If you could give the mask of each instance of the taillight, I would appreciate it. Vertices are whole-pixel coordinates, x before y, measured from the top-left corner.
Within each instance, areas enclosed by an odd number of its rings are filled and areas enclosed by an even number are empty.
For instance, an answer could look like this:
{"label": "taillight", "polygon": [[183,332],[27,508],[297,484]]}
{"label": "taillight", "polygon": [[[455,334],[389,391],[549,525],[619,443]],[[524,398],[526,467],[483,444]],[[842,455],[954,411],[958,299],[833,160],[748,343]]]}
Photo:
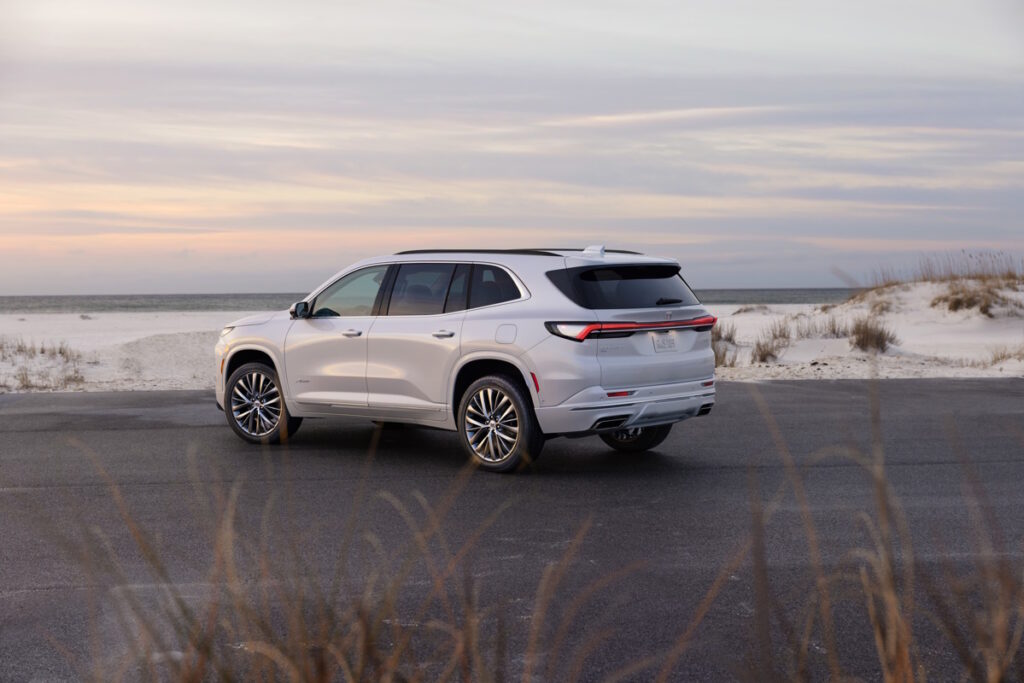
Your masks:
{"label": "taillight", "polygon": [[593,323],[553,322],[548,322],[544,324],[552,334],[575,341],[583,341],[590,332],[594,325]]}
{"label": "taillight", "polygon": [[693,329],[697,331],[705,331],[710,330],[717,320],[714,316],[707,315],[685,320],[675,321],[607,323],[567,322],[548,322],[544,324],[551,333],[564,338],[579,342],[585,341],[588,337],[605,333],[612,334],[629,334],[642,331],[655,331],[675,329]]}

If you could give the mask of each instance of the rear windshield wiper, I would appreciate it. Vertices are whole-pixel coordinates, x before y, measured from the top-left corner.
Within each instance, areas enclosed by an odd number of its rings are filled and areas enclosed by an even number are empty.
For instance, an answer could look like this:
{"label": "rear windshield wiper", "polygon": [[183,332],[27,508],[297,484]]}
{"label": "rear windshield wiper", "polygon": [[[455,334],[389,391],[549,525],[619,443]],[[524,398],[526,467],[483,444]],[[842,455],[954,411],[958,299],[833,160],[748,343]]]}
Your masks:
{"label": "rear windshield wiper", "polygon": [[657,306],[669,305],[683,303],[683,299],[671,298],[659,298],[656,303]]}

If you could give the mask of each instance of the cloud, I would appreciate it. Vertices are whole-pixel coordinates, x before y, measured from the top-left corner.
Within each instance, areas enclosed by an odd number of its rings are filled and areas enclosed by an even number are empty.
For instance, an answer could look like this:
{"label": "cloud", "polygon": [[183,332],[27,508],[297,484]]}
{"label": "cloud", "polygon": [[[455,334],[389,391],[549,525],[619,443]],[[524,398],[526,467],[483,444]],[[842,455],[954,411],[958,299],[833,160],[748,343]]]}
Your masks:
{"label": "cloud", "polygon": [[[828,263],[871,269],[885,254],[975,243],[1017,249],[1024,195],[1024,55],[992,20],[1002,9],[975,5],[961,22],[951,0],[919,8],[920,17],[870,1],[855,12],[799,3],[801,9],[699,8],[649,1],[628,11],[593,3],[425,6],[411,2],[316,4],[284,16],[274,3],[253,2],[244,15],[220,2],[117,2],[87,13],[56,0],[17,4],[2,29],[7,58],[0,67],[0,247],[0,292],[52,291],[77,278],[106,290],[219,286],[228,270],[238,290],[264,288],[266,272],[332,271],[358,257],[405,247],[605,242],[682,257],[704,286],[832,283]],[[243,252],[251,268],[231,269],[232,256]],[[917,26],[909,38],[896,28]]]}

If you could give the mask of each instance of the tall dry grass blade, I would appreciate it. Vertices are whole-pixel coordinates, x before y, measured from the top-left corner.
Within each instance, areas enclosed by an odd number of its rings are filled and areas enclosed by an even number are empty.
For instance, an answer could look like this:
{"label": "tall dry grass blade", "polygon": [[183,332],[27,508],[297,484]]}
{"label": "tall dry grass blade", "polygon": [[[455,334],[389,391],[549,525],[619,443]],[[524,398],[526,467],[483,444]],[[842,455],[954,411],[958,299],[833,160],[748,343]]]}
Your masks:
{"label": "tall dry grass blade", "polygon": [[655,680],[659,683],[667,683],[677,663],[688,648],[694,634],[728,580],[729,576],[733,574],[746,558],[752,546],[751,540],[747,539],[726,564],[722,567],[696,609],[694,615],[685,630],[667,653]]}
{"label": "tall dry grass blade", "polygon": [[839,663],[828,583],[824,573],[819,542],[808,499],[795,460],[767,403],[756,386],[751,386],[750,392],[768,428],[776,449],[782,461],[799,508],[805,535],[807,539],[811,563],[815,578],[819,609],[819,615],[830,673],[833,680],[838,680],[842,677]]}
{"label": "tall dry grass blade", "polygon": [[754,630],[757,652],[757,661],[750,663],[750,672],[763,682],[781,680],[775,660],[771,632],[770,616],[771,612],[771,593],[764,538],[764,522],[762,502],[754,469],[749,469],[748,474],[748,485],[752,519],[752,537],[751,555],[753,567],[755,600],[754,611]]}
{"label": "tall dry grass blade", "polygon": [[552,598],[579,549],[586,534],[592,525],[592,517],[588,517],[574,536],[559,562],[546,566],[536,595],[527,644],[522,679],[523,683],[532,683],[532,671],[536,664],[537,652],[541,631],[546,621],[546,614]]}
{"label": "tall dry grass blade", "polygon": [[[555,654],[560,653],[568,636],[571,627],[579,613],[599,591],[603,590],[639,570],[649,563],[645,560],[638,560],[594,580],[589,583],[580,591],[576,595],[571,603],[564,611],[560,622],[552,641],[550,651]],[[557,680],[555,669],[557,662],[556,657],[550,657],[546,673],[546,680]]]}

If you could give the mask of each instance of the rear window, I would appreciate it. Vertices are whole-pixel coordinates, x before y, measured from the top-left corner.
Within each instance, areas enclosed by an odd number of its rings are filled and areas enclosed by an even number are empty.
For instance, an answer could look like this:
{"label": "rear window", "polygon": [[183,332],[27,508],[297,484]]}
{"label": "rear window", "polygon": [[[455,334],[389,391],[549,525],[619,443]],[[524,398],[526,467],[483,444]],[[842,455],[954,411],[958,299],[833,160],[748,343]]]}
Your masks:
{"label": "rear window", "polygon": [[585,267],[552,271],[547,273],[549,278],[563,294],[582,307],[594,310],[652,308],[699,304],[698,300],[679,274],[679,267],[672,265],[626,265],[622,266],[611,266]]}
{"label": "rear window", "polygon": [[474,308],[502,303],[519,299],[522,295],[510,276],[501,268],[494,266],[474,264],[469,299],[469,307]]}

